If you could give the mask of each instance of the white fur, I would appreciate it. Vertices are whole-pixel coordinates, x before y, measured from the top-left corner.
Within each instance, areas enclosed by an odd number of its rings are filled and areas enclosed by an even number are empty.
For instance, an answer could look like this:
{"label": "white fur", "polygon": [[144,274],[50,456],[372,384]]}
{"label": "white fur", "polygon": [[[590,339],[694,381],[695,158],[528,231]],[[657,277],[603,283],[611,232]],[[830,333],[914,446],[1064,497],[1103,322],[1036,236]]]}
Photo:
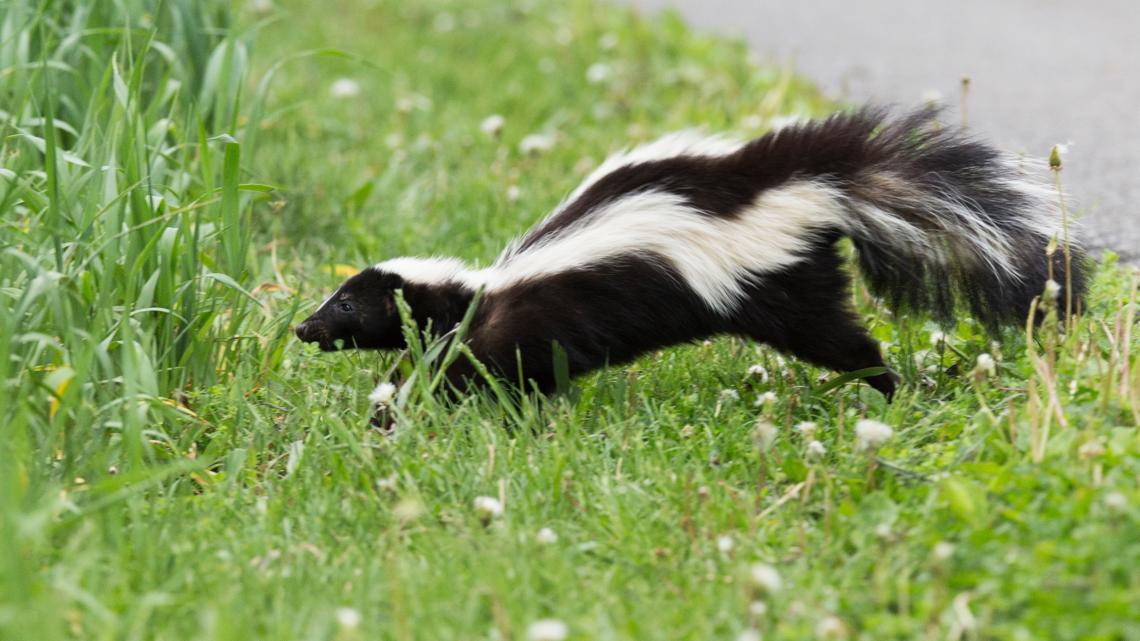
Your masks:
{"label": "white fur", "polygon": [[652,142],[612,154],[579,185],[555,212],[574,200],[604,176],[622,167],[680,156],[718,157],[728,155],[740,149],[744,145],[741,141],[719,136],[709,136],[697,130],[682,130],[665,136]]}
{"label": "white fur", "polygon": [[456,282],[475,288],[483,285],[491,292],[517,283],[599,263],[622,254],[651,253],[667,261],[708,305],[724,314],[730,311],[752,275],[778,271],[800,260],[798,253],[807,247],[811,229],[837,225],[842,209],[837,191],[812,181],[801,181],[764,192],[742,215],[731,219],[705,215],[688,205],[683,197],[663,191],[638,192],[605,205],[587,219],[565,229],[485,270],[469,270],[453,259],[395,259],[376,265],[413,282],[431,283]]}
{"label": "white fur", "polygon": [[[709,136],[693,128],[669,134],[652,142],[611,154],[604,162],[588,175],[578,187],[568,196],[541,222],[536,227],[541,227],[544,222],[557,215],[603,177],[623,167],[681,156],[716,157],[728,155],[739,150],[745,143],[741,141],[721,136]],[[500,264],[516,253],[522,240],[521,237],[512,242],[502,253],[495,264]]]}
{"label": "white fur", "polygon": [[[411,282],[427,284],[451,282],[492,291],[530,280],[598,264],[622,255],[652,255],[666,262],[713,309],[723,314],[731,313],[750,279],[780,271],[800,261],[816,231],[836,228],[850,236],[893,246],[897,252],[924,260],[972,264],[980,261],[1014,279],[1019,277],[1009,259],[1011,237],[980,213],[977,204],[963,201],[960,194],[931,194],[887,171],[864,175],[880,202],[855,201],[838,188],[822,180],[800,179],[762,192],[752,204],[732,218],[705,214],[690,206],[683,196],[659,189],[621,195],[565,227],[547,233],[539,241],[522,249],[517,241],[509,245],[490,268],[475,270],[452,258],[397,258],[376,265]],[[605,175],[620,167],[680,155],[724,155],[739,150],[741,143],[720,138],[699,137],[693,132],[683,132],[610,157],[580,185],[552,216]],[[1034,203],[1023,222],[1025,231],[1048,237],[1061,231],[1049,203],[1053,190],[1032,181],[1012,180],[1005,184],[1030,196]],[[891,212],[892,206],[929,212],[916,221],[907,220]]]}
{"label": "white fur", "polygon": [[464,262],[456,258],[442,257],[421,258],[417,257],[401,257],[392,259],[376,264],[375,268],[384,271],[397,274],[406,281],[418,284],[436,284],[448,282],[455,282],[476,288],[482,284],[477,272],[472,272]]}

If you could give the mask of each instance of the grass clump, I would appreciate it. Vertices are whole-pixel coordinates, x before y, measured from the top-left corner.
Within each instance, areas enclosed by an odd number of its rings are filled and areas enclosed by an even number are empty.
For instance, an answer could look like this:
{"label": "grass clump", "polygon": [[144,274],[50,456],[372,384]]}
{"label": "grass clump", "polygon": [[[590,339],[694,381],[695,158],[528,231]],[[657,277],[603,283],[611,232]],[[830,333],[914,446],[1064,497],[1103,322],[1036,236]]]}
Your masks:
{"label": "grass clump", "polygon": [[[570,638],[734,638],[753,630],[772,638],[1129,638],[1138,634],[1133,610],[1140,597],[1140,435],[1136,272],[1109,259],[1100,267],[1086,313],[1062,333],[1055,322],[993,343],[967,318],[951,329],[892,315],[860,288],[853,294],[908,385],[890,406],[864,387],[729,338],[673,349],[577,381],[567,395],[516,403],[492,393],[446,407],[423,395],[443,353],[426,344],[408,364],[375,353],[320,354],[290,339],[288,326],[356,266],[399,254],[452,254],[483,263],[549,208],[610,150],[685,126],[756,134],[790,115],[822,114],[831,106],[787,72],[751,64],[741,44],[693,35],[673,16],[650,20],[598,3],[356,2],[317,4],[135,2],[5,3],[0,23],[0,449],[0,638],[465,638],[518,639],[567,631]],[[400,367],[419,376],[416,395],[395,398],[396,434],[369,428],[369,391]],[[1052,315],[1064,319],[1064,305],[1045,299]]]}

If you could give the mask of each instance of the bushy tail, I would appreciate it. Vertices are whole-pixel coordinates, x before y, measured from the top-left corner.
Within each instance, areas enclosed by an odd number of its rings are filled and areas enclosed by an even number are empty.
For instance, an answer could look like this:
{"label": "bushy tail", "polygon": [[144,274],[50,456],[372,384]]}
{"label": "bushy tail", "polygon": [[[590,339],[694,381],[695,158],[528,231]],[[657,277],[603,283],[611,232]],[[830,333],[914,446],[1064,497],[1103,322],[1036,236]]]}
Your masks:
{"label": "bushy tail", "polygon": [[[854,240],[861,268],[873,292],[900,307],[921,310],[948,322],[960,300],[991,330],[1002,324],[1025,323],[1033,298],[1043,293],[1050,278],[1062,286],[1058,299],[1064,306],[1066,281],[1070,283],[1074,310],[1081,304],[1085,286],[1085,255],[1063,223],[1056,190],[1049,184],[1046,164],[1004,154],[966,135],[961,129],[938,123],[936,109],[924,109],[898,119],[889,119],[883,109],[866,109],[800,127],[792,134],[848,147],[855,161],[834,175],[852,218],[844,231]],[[1065,244],[1068,235],[1072,273],[1066,278]],[[1047,249],[1055,238],[1057,248],[1050,259]]]}

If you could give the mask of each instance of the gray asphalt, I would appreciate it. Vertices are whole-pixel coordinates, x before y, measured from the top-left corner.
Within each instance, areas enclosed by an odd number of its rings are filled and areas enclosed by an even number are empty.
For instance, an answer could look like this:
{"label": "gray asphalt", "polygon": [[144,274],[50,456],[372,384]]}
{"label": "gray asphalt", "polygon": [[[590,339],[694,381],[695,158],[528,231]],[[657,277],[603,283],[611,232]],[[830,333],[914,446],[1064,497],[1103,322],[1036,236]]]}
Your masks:
{"label": "gray asphalt", "polygon": [[969,127],[1003,148],[1046,157],[1054,143],[1068,143],[1062,178],[1082,217],[1082,234],[1090,248],[1111,248],[1129,260],[1140,261],[1140,3],[1135,0],[1092,0],[1084,2],[1042,0],[631,0],[639,9],[651,13],[667,7],[675,8],[696,28],[745,37],[753,50],[769,61],[791,65],[835,98],[855,102],[874,101],[900,105],[921,105],[928,92],[937,91],[956,109],[963,75],[972,79],[967,106]]}

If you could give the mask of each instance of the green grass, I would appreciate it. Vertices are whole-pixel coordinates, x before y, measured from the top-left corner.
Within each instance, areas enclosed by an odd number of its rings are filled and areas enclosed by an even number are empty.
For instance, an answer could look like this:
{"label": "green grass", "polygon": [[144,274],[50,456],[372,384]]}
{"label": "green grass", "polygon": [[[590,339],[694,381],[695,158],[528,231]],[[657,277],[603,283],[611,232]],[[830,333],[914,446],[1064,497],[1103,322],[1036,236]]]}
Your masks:
{"label": "green grass", "polygon": [[[818,638],[823,621],[841,620],[837,639],[1140,639],[1140,373],[1135,272],[1106,259],[1098,271],[1088,310],[1067,333],[1010,331],[996,346],[966,319],[933,344],[934,324],[893,316],[858,288],[855,299],[908,385],[890,406],[863,385],[821,383],[827,373],[736,339],[679,347],[579,380],[570,394],[513,405],[488,394],[447,408],[414,393],[401,408],[395,437],[368,428],[368,392],[396,366],[392,356],[362,353],[321,354],[292,340],[287,329],[352,267],[399,254],[449,254],[482,262],[551,207],[608,151],[682,127],[758,134],[779,114],[822,114],[833,106],[784,70],[753,65],[741,44],[695,35],[674,18],[644,19],[618,7],[594,3],[359,0],[261,9],[216,1],[0,2],[0,537],[0,639],[522,639],[535,619],[559,618],[575,639],[731,639],[752,628],[771,638]],[[865,416],[891,425],[895,436],[873,457],[855,447],[854,424]],[[776,568],[784,589],[765,595],[748,577],[758,561]],[[815,420],[825,455],[814,459],[794,424]],[[476,496],[499,497],[505,512],[485,521],[473,508]],[[518,143],[533,132],[554,135],[548,151],[522,154]],[[359,94],[337,98],[329,90],[337,77],[356,80]],[[506,118],[500,137],[485,135],[478,126],[491,113]],[[980,353],[994,354],[996,375],[974,373]],[[774,442],[759,448],[757,422],[776,426]],[[427,375],[436,365],[430,355],[403,367]],[[754,363],[765,366],[769,380],[747,373]],[[540,529],[551,528],[558,541],[540,543]]]}

